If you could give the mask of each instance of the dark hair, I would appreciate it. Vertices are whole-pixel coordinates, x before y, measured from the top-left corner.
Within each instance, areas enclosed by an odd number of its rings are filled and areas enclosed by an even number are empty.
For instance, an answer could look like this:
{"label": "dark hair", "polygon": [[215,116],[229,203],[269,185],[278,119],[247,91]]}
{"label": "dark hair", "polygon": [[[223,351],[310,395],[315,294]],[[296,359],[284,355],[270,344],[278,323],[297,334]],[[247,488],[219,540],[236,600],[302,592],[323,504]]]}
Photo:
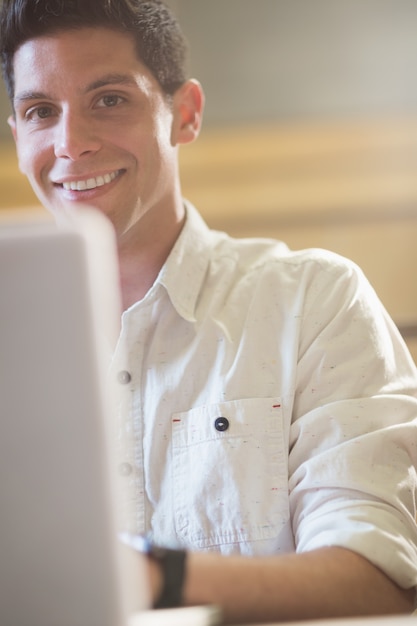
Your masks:
{"label": "dark hair", "polygon": [[186,43],[175,16],[161,0],[3,0],[0,10],[0,52],[3,75],[11,102],[14,95],[14,75],[13,64],[14,54],[21,45],[30,39],[60,31],[90,27],[106,27],[131,34],[135,40],[138,57],[149,69],[167,95],[172,95],[186,79]]}

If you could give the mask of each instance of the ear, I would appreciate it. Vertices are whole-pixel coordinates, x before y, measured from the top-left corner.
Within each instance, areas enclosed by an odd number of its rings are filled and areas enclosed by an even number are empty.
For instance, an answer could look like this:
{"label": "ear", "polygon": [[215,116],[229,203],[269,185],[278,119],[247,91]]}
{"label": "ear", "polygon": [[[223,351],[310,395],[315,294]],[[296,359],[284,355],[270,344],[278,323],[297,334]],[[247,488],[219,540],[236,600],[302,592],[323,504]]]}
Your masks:
{"label": "ear", "polygon": [[173,121],[171,137],[172,145],[183,144],[189,143],[195,140],[198,136],[201,128],[204,105],[204,93],[199,82],[191,78],[181,86],[175,93],[173,97]]}
{"label": "ear", "polygon": [[14,116],[12,115],[10,115],[7,120],[8,124],[11,129],[12,134],[15,141],[16,143],[17,139],[16,122]]}
{"label": "ear", "polygon": [[19,169],[24,175],[25,173],[21,167],[19,155],[18,135],[17,130],[16,120],[14,115],[10,115],[7,121],[12,133],[15,143],[17,156],[18,160]]}

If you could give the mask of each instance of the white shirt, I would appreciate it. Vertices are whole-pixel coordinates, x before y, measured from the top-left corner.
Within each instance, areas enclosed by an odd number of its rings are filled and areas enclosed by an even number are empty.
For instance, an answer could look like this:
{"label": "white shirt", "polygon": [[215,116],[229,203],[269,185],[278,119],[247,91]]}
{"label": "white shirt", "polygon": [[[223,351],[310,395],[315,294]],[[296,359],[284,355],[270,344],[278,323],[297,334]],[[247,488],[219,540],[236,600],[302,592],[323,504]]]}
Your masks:
{"label": "white shirt", "polygon": [[113,376],[120,374],[121,405],[118,427],[120,465],[119,480],[124,496],[123,512],[125,529],[134,533],[150,532],[157,544],[251,555],[304,551],[330,545],[344,546],[364,555],[403,587],[417,585],[416,478],[417,452],[417,372],[403,341],[362,272],[352,262],[322,250],[289,251],[283,243],[262,239],[237,240],[208,229],[194,208],[187,203],[187,222],[156,282],[144,298],[123,314],[121,335],[113,363]]}

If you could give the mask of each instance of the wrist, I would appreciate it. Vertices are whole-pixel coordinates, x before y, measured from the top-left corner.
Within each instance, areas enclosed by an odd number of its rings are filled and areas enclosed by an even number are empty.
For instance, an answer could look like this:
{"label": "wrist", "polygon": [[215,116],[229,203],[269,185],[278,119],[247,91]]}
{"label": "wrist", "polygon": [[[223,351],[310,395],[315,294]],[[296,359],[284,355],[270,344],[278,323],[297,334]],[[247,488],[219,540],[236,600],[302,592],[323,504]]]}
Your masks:
{"label": "wrist", "polygon": [[174,608],[182,605],[186,563],[187,554],[185,550],[174,550],[154,545],[148,538],[141,535],[132,535],[128,533],[121,533],[120,536],[121,541],[138,552],[147,556],[148,560],[148,574],[152,595],[154,608]]}
{"label": "wrist", "polygon": [[148,542],[145,551],[150,561],[150,563],[156,565],[159,572],[159,579],[156,585],[156,597],[154,600],[154,608],[157,609],[180,607],[183,603],[183,591],[185,576],[187,554],[185,550],[176,550],[160,547]]}

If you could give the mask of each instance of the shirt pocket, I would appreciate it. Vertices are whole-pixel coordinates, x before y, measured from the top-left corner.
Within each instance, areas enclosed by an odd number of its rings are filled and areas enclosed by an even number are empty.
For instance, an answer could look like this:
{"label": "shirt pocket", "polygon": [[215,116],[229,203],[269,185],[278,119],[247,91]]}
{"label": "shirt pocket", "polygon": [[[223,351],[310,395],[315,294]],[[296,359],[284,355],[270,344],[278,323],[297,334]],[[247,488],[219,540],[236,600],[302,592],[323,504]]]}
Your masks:
{"label": "shirt pocket", "polygon": [[173,483],[174,517],[177,536],[187,545],[198,549],[220,547],[226,544],[243,543],[274,539],[289,519],[287,455],[284,443],[281,402],[279,398],[251,398],[207,405],[173,415],[172,423],[173,437]]}

